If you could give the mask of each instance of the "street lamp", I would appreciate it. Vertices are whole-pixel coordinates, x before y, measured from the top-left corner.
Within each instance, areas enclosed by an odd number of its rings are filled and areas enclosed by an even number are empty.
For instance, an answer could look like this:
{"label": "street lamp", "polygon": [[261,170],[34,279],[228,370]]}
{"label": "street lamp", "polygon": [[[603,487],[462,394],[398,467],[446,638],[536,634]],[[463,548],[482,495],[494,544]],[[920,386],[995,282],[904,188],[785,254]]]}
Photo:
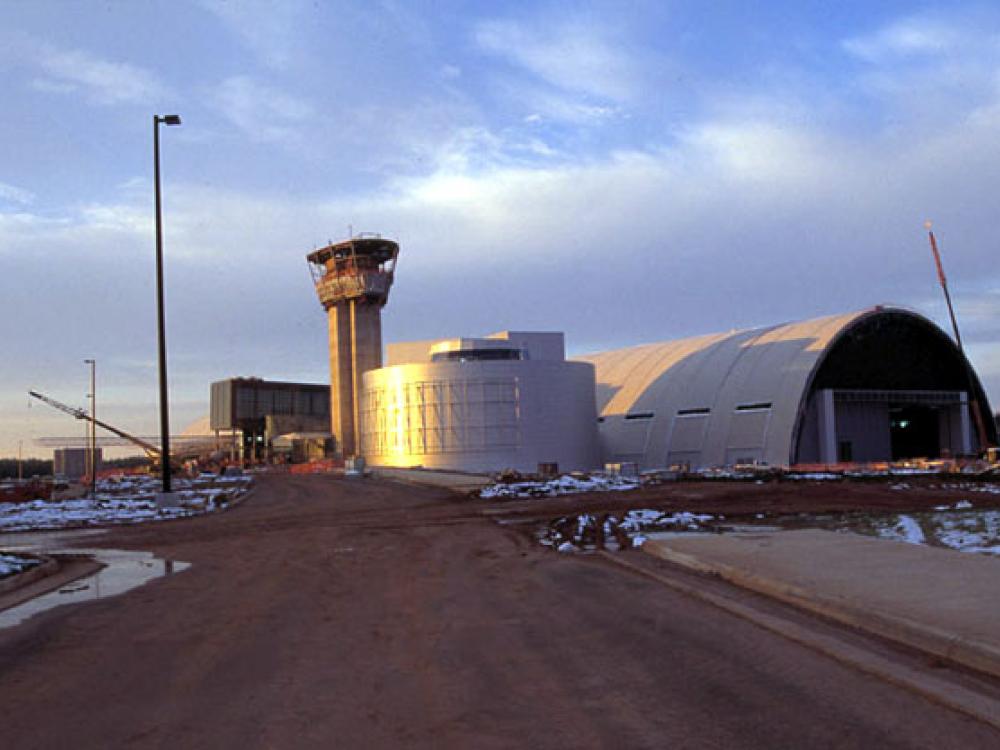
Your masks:
{"label": "street lamp", "polygon": [[96,360],[92,359],[85,359],[84,363],[90,365],[90,391],[89,396],[91,404],[90,417],[90,446],[88,466],[88,470],[91,481],[91,496],[92,500],[96,499],[96,470],[97,466],[96,449]]}
{"label": "street lamp", "polygon": [[156,248],[157,314],[158,322],[158,353],[160,405],[161,449],[162,492],[168,494],[171,490],[168,402],[165,333],[162,245],[162,224],[159,149],[159,125],[176,126],[182,124],[179,115],[153,115],[154,154],[154,184],[155,206]]}

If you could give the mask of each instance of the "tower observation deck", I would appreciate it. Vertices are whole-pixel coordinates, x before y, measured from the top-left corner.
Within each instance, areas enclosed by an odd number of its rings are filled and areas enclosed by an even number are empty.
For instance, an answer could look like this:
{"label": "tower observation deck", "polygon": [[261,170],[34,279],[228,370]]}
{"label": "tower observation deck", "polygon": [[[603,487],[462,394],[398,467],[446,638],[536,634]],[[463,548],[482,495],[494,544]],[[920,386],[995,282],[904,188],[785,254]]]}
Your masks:
{"label": "tower observation deck", "polygon": [[381,308],[386,304],[392,283],[399,248],[397,243],[374,235],[362,234],[350,239],[334,243],[310,253],[307,257],[318,297],[328,315],[331,382],[331,431],[335,438],[337,453],[345,457],[357,455],[359,450],[359,404],[363,372],[382,367]]}

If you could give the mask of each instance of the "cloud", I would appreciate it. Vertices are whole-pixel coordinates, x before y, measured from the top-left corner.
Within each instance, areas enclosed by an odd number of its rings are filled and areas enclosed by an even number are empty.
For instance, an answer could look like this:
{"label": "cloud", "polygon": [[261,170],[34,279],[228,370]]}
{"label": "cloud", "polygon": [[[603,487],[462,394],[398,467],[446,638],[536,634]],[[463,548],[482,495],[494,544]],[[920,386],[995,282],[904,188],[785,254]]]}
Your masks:
{"label": "cloud", "polygon": [[301,46],[299,39],[304,14],[310,6],[303,0],[201,0],[201,5],[213,14],[252,51],[265,66],[275,69],[286,69],[293,63]]}
{"label": "cloud", "polygon": [[33,203],[36,196],[30,191],[6,183],[0,182],[0,201],[5,201],[22,205],[27,205]]}
{"label": "cloud", "polygon": [[282,91],[265,85],[247,76],[236,76],[227,79],[220,84],[214,93],[215,107],[220,112],[252,140],[260,142],[294,141],[300,137],[301,125],[313,115],[314,110],[311,104]]}
{"label": "cloud", "polygon": [[875,63],[892,62],[907,58],[934,56],[955,51],[962,44],[965,35],[954,26],[927,18],[910,18],[896,21],[873,33],[849,38],[842,41],[842,47],[850,54],[868,62]]}
{"label": "cloud", "polygon": [[637,96],[637,70],[631,57],[625,53],[624,46],[609,37],[601,27],[579,21],[566,22],[556,25],[529,25],[512,21],[495,20],[480,22],[474,32],[474,39],[484,52],[504,59],[550,86],[563,91],[586,95],[613,102],[626,102]]}
{"label": "cloud", "polygon": [[591,97],[571,95],[561,91],[508,77],[499,76],[493,81],[492,92],[502,96],[515,107],[527,112],[524,119],[528,121],[564,123],[581,126],[599,125],[621,117],[623,110],[622,106],[604,101],[596,101]]}
{"label": "cloud", "polygon": [[82,50],[62,50],[45,43],[32,45],[32,61],[45,73],[46,77],[35,79],[32,85],[38,90],[56,93],[82,92],[91,102],[106,105],[137,102],[151,103],[168,95],[168,90],[152,73],[143,68],[126,63],[107,61]]}
{"label": "cloud", "polygon": [[862,64],[855,86],[871,97],[869,102],[887,107],[886,114],[909,128],[936,126],[955,117],[969,114],[973,107],[995,105],[1000,93],[1000,66],[997,61],[1000,50],[1000,36],[995,32],[1000,16],[995,12],[983,11],[978,13],[958,12],[949,15],[925,13],[896,20],[870,33],[842,40],[841,47]]}

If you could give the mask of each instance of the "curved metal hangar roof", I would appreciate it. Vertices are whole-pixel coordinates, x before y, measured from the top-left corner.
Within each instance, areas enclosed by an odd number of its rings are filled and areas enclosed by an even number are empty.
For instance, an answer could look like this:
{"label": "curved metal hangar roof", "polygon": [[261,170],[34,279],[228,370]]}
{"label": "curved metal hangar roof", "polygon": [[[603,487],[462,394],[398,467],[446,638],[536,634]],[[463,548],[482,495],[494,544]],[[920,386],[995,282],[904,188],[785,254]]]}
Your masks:
{"label": "curved metal hangar roof", "polygon": [[604,461],[637,461],[644,469],[688,462],[694,468],[760,461],[775,465],[847,461],[872,461],[967,453],[978,447],[977,432],[968,406],[971,389],[985,422],[989,440],[996,441],[996,429],[980,381],[950,338],[931,321],[911,311],[877,306],[867,310],[799,322],[632,347],[579,357],[595,365],[600,438]]}

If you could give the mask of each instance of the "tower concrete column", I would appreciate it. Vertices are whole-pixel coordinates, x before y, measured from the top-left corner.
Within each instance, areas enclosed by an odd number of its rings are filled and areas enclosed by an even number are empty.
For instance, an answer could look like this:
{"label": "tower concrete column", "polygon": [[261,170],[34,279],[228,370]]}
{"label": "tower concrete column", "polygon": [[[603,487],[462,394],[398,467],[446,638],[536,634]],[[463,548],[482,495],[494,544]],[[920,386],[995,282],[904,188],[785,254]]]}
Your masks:
{"label": "tower concrete column", "polygon": [[363,372],[382,367],[381,308],[386,304],[393,279],[398,249],[397,243],[377,237],[361,235],[320,249],[307,255],[318,296],[328,315],[331,386],[331,431],[335,439],[337,454],[344,457],[361,455]]}

